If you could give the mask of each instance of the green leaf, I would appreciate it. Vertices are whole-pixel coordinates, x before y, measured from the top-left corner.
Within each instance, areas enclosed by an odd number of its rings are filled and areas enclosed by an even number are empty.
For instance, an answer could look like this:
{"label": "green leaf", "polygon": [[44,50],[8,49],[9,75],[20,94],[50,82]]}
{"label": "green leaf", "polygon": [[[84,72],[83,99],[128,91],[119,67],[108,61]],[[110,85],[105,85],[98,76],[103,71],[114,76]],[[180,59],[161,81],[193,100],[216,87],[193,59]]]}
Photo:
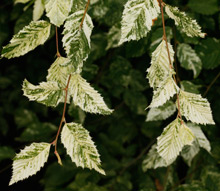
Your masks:
{"label": "green leaf", "polygon": [[185,145],[191,145],[194,139],[194,136],[191,130],[178,118],[171,123],[164,129],[162,134],[157,139],[157,151],[161,157],[167,161],[168,163],[170,160],[174,160],[179,154],[182,149]]}
{"label": "green leaf", "polygon": [[90,136],[88,131],[82,127],[82,125],[75,123],[66,123],[63,128],[62,132],[61,133],[61,140],[65,147],[67,151],[67,154],[71,157],[72,161],[77,165],[75,166],[81,166],[82,168],[86,168],[93,169],[102,174],[105,175],[104,171],[101,167],[101,161],[97,150],[95,145]]}
{"label": "green leaf", "polygon": [[169,76],[161,83],[160,87],[155,90],[154,89],[153,95],[154,93],[151,104],[147,107],[150,108],[161,106],[165,103],[172,97],[177,93],[179,92],[179,88],[174,81],[171,74],[169,74]]}
{"label": "green leaf", "polygon": [[158,145],[154,144],[151,148],[145,159],[143,160],[142,167],[143,171],[145,172],[149,169],[155,169],[161,167],[166,167],[173,163],[175,159],[173,159],[167,162],[166,160],[165,160],[158,154],[156,146]]}
{"label": "green leaf", "polygon": [[[22,88],[25,96],[29,98],[30,101],[36,101],[40,103],[44,104],[48,106],[52,106],[54,107],[58,105],[59,103],[64,101],[64,94],[65,92],[62,88],[64,87],[60,87],[57,82],[51,82],[53,81],[46,82],[42,82],[38,85],[36,85],[36,86],[32,84],[25,79],[23,83],[23,84]],[[67,102],[69,102],[69,99],[67,99]]]}
{"label": "green leaf", "polygon": [[112,110],[108,108],[100,94],[92,87],[91,87],[89,83],[78,74],[74,74],[76,75],[72,75],[69,86],[69,93],[71,96],[74,104],[78,106],[83,110],[87,112],[94,113],[102,114],[107,115],[111,114],[113,110]]}
{"label": "green leaf", "polygon": [[32,21],[29,25],[25,27],[17,34],[11,39],[10,44],[9,44],[4,47],[3,46],[2,55],[0,56],[8,58],[12,58],[21,56],[34,49],[39,45],[41,45],[45,43],[45,42],[48,38],[50,34],[50,30],[51,26],[50,23],[40,20],[42,21]]}
{"label": "green leaf", "polygon": [[119,42],[121,37],[121,26],[120,24],[116,24],[112,26],[109,31],[107,35],[108,43],[107,48],[106,46],[106,50],[110,49],[111,48],[115,48],[119,46]]}
{"label": "green leaf", "polygon": [[92,20],[88,14],[86,14],[82,28],[80,30],[80,24],[84,13],[84,9],[80,11],[76,12],[69,16],[66,21],[64,27],[63,36],[64,34],[62,41],[67,55],[70,60],[67,64],[72,64],[74,69],[76,73],[80,73],[82,70],[83,63],[87,58],[90,51],[90,37],[92,32],[93,26]]}
{"label": "green leaf", "polygon": [[51,23],[59,27],[62,25],[68,16],[72,6],[73,0],[45,0],[45,4],[46,12],[47,17],[49,17]]}
{"label": "green leaf", "polygon": [[200,44],[196,46],[196,49],[195,49],[202,61],[203,67],[203,68],[208,69],[213,69],[219,66],[220,64],[220,40],[218,39],[212,38],[208,38],[204,40],[202,40]]}
{"label": "green leaf", "polygon": [[218,4],[218,0],[208,0],[210,1],[203,0],[197,1],[199,0],[189,0],[188,4],[187,4],[191,9],[197,13],[203,14],[206,15],[211,15],[217,13],[219,11]]}
{"label": "green leaf", "polygon": [[15,151],[13,150],[14,149],[8,146],[0,146],[0,161],[7,159],[10,159],[14,157]]}
{"label": "green leaf", "polygon": [[16,4],[19,3],[23,3],[24,4],[29,2],[30,1],[32,0],[14,0],[15,5]]}
{"label": "green leaf", "polygon": [[210,105],[207,99],[203,98],[202,97],[201,95],[197,94],[190,93],[180,90],[179,98],[180,110],[181,114],[188,120],[192,121],[192,122],[200,124],[215,124],[214,120],[213,122],[212,112],[210,106]]}
{"label": "green leaf", "polygon": [[33,12],[33,20],[36,21],[40,19],[43,14],[45,7],[43,1],[45,0],[35,0]]}
{"label": "green leaf", "polygon": [[202,182],[195,181],[191,181],[193,182],[190,182],[190,184],[184,184],[180,185],[177,189],[177,191],[207,191],[207,189],[203,186]]}
{"label": "green leaf", "polygon": [[196,85],[191,82],[191,81],[184,80],[180,82],[180,86],[182,90],[187,92],[199,94],[200,93],[199,88],[203,87],[200,85]]}
{"label": "green leaf", "polygon": [[166,12],[169,17],[174,20],[176,25],[179,26],[182,31],[186,33],[187,36],[192,37],[197,36],[203,38],[205,37],[205,33],[203,33],[201,32],[201,28],[196,21],[186,15],[185,12],[181,12],[177,7],[173,7],[169,5],[166,4],[165,9]]}
{"label": "green leaf", "polygon": [[67,63],[69,60],[69,59],[62,57],[58,57],[55,61],[50,67],[48,70],[48,74],[46,78],[48,82],[49,81],[57,82],[61,88],[62,87],[64,89],[66,87],[68,78],[68,74],[70,73],[72,68],[71,67],[70,65],[66,65],[63,63]]}
{"label": "green leaf", "polygon": [[[154,89],[160,87],[163,81],[166,80],[169,75],[170,71],[170,65],[167,51],[166,44],[165,40],[162,40],[162,41],[156,49],[152,54],[151,66],[147,69],[148,75],[147,73],[147,77],[149,80],[150,86]],[[172,46],[168,43],[169,50],[171,59],[171,64],[173,64],[174,58],[174,52]]]}
{"label": "green leaf", "polygon": [[39,171],[41,167],[43,167],[46,161],[48,160],[49,152],[51,144],[47,143],[32,143],[31,145],[26,147],[17,154],[16,155],[13,162],[13,172],[12,177],[10,181],[9,185],[11,185],[19,181],[27,178],[35,174]]}
{"label": "green leaf", "polygon": [[202,63],[200,59],[196,53],[194,49],[192,49],[190,45],[182,43],[183,44],[179,44],[177,50],[177,56],[179,60],[182,67],[188,70],[192,70],[194,74],[194,78],[197,78],[200,73],[202,69]]}
{"label": "green leaf", "polygon": [[164,120],[173,115],[176,111],[176,106],[174,102],[173,101],[169,101],[167,102],[163,105],[159,107],[155,108],[151,108],[148,113],[147,116],[146,122],[147,121],[153,121]]}
{"label": "green leaf", "polygon": [[119,44],[121,44],[124,42],[132,40],[138,40],[146,36],[149,31],[150,31],[153,24],[153,20],[157,18],[158,14],[160,13],[160,9],[159,4],[157,0],[129,0],[125,5],[125,7],[123,13],[121,24],[121,38]]}

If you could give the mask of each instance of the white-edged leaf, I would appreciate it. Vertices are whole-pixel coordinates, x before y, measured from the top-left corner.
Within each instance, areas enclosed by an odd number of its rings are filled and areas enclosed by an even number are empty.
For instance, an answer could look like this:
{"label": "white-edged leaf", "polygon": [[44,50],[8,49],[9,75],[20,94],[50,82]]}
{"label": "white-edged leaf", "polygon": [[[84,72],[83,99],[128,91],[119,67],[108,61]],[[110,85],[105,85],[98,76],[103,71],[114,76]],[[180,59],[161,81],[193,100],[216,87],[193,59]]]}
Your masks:
{"label": "white-edged leaf", "polygon": [[[62,87],[59,86],[57,82],[50,81],[48,82],[42,82],[38,85],[36,85],[36,86],[32,84],[25,79],[23,83],[23,84],[22,88],[25,96],[29,98],[30,101],[36,101],[40,103],[44,104],[48,106],[52,106],[54,107],[58,105],[59,103],[64,101],[64,98],[65,92]],[[66,101],[69,102],[69,99]]]}
{"label": "white-edged leaf", "polygon": [[175,159],[179,154],[182,149],[185,145],[191,145],[194,139],[194,136],[191,130],[183,123],[181,121],[178,117],[176,120],[175,120],[171,123],[164,129],[162,134],[157,138],[157,151],[161,157],[167,161],[168,162],[171,160]]}
{"label": "white-edged leaf", "polygon": [[160,9],[159,4],[157,0],[129,0],[125,5],[125,7],[123,13],[121,24],[121,38],[119,44],[121,44],[124,42],[132,40],[138,40],[146,36],[149,31],[150,31],[153,24],[153,20],[157,18],[158,14],[160,13]]}
{"label": "white-edged leaf", "polygon": [[19,3],[23,3],[24,4],[29,2],[30,1],[32,0],[14,0],[15,5],[16,4]]}
{"label": "white-edged leaf", "polygon": [[179,92],[179,88],[174,81],[171,74],[169,74],[169,76],[162,82],[160,87],[155,90],[154,89],[152,101],[150,105],[147,107],[150,108],[162,106],[165,103],[172,97]]}
{"label": "white-edged leaf", "polygon": [[187,125],[192,131],[195,136],[197,141],[199,145],[199,146],[203,148],[209,152],[211,151],[211,146],[209,141],[204,134],[202,130],[198,125],[191,123],[187,123]]}
{"label": "white-edged leaf", "polygon": [[65,147],[67,151],[67,153],[71,158],[74,163],[78,166],[85,168],[93,169],[102,174],[105,175],[105,171],[101,168],[101,164],[100,155],[99,155],[95,145],[90,136],[88,131],[84,128],[83,128],[81,124],[73,123],[66,123],[63,128],[63,129],[61,133],[61,140]]}
{"label": "white-edged leaf", "polygon": [[191,166],[191,163],[193,159],[198,153],[200,150],[199,146],[197,141],[194,141],[192,145],[188,145],[184,146],[183,151],[182,149],[181,155],[186,163],[189,165],[187,166]]}
{"label": "white-edged leaf", "polygon": [[181,113],[186,119],[198,124],[215,124],[214,120],[213,122],[212,112],[210,106],[210,104],[207,99],[201,97],[203,96],[196,94],[191,93],[181,90],[179,96],[180,109]]}
{"label": "white-edged leaf", "polygon": [[158,145],[154,144],[151,148],[145,159],[143,160],[142,167],[143,171],[145,172],[149,169],[155,169],[161,167],[166,167],[173,163],[176,160],[174,159],[173,159],[167,162],[166,160],[165,160],[158,154],[156,146]]}
{"label": "white-edged leaf", "polygon": [[41,20],[42,21],[33,21],[27,26],[26,26],[21,30],[20,30],[18,34],[14,35],[9,44],[3,47],[2,54],[1,56],[4,57],[11,59],[10,58],[18,57],[23,55],[34,49],[39,45],[41,45],[45,43],[45,42],[48,38],[50,34],[50,32],[51,24],[45,21]]}
{"label": "white-edged leaf", "polygon": [[70,65],[65,65],[65,63],[69,61],[69,59],[64,57],[58,57],[53,64],[52,64],[48,70],[48,74],[46,78],[48,82],[49,81],[53,81],[58,83],[60,87],[63,87],[63,89],[66,87],[68,78],[68,74],[70,74],[72,69]]}
{"label": "white-edged leaf", "polygon": [[165,104],[159,107],[153,108],[150,109],[147,115],[147,117],[146,121],[153,121],[164,120],[173,115],[176,111],[176,106],[174,102],[172,101],[167,101]]}
{"label": "white-edged leaf", "polygon": [[203,38],[205,37],[205,33],[202,33],[201,28],[196,21],[186,15],[185,12],[181,12],[177,7],[173,7],[169,5],[166,4],[165,9],[166,12],[169,17],[174,20],[176,25],[180,27],[180,28],[186,35],[190,37],[194,37],[194,36]]}
{"label": "white-edged leaf", "polygon": [[33,12],[33,20],[36,21],[40,19],[43,14],[45,7],[43,1],[44,0],[35,0],[34,6],[33,9],[34,7]]}
{"label": "white-edged leaf", "polygon": [[73,103],[78,106],[83,110],[87,112],[94,113],[102,114],[107,115],[111,114],[113,110],[109,109],[105,103],[101,95],[92,87],[91,87],[89,83],[78,74],[74,74],[76,75],[72,75],[70,82],[69,89],[69,93],[73,100]]}
{"label": "white-edged leaf", "polygon": [[16,155],[13,162],[13,172],[12,177],[10,181],[9,185],[11,185],[19,181],[27,178],[37,173],[44,165],[47,160],[48,160],[49,152],[51,144],[41,142],[43,143],[33,143],[29,146],[26,147],[17,154]]}
{"label": "white-edged leaf", "polygon": [[177,50],[177,56],[179,60],[182,67],[188,70],[192,70],[194,74],[194,78],[198,77],[202,69],[202,64],[201,60],[198,56],[195,51],[190,45],[182,43],[183,44],[179,44]]}
{"label": "white-edged leaf", "polygon": [[80,24],[84,13],[84,9],[80,11],[76,12],[69,16],[66,21],[64,27],[63,35],[64,35],[62,40],[64,48],[68,57],[70,61],[70,62],[66,64],[72,64],[74,68],[76,73],[80,73],[82,69],[83,63],[87,58],[90,51],[90,37],[92,32],[93,26],[92,20],[88,14],[86,14],[83,24],[82,28],[80,30]]}
{"label": "white-edged leaf", "polygon": [[[151,65],[147,70],[148,74],[147,73],[147,77],[149,80],[150,86],[154,89],[160,87],[161,83],[162,82],[169,76],[170,70],[170,65],[167,51],[166,44],[165,40],[162,40],[162,41],[156,49],[152,54]],[[171,44],[169,43],[168,42],[168,46],[172,64],[173,64],[174,58],[174,51]]]}
{"label": "white-edged leaf", "polygon": [[45,6],[46,12],[47,17],[49,17],[51,23],[59,27],[60,26],[62,25],[68,16],[71,9],[73,0],[45,0]]}

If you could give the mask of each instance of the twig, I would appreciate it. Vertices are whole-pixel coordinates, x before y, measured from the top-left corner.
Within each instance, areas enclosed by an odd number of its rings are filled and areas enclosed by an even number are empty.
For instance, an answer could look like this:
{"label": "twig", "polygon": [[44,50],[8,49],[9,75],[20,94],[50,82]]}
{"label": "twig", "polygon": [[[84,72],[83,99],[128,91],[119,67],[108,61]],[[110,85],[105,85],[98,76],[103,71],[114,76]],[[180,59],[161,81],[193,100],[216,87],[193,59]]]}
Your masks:
{"label": "twig", "polygon": [[[160,0],[161,13],[162,17],[163,29],[163,39],[164,39],[166,43],[166,47],[168,55],[169,62],[171,70],[172,68],[173,70],[172,61],[171,63],[171,58],[168,45],[166,34],[165,23],[164,16],[163,7],[164,5],[163,0]],[[179,96],[177,92],[177,98],[178,112],[177,116],[181,119],[181,123],[183,123],[182,117],[181,113],[180,108]],[[173,75],[174,80],[177,85],[177,81],[175,75]]]}
{"label": "twig", "polygon": [[204,94],[203,93],[203,97],[205,97],[209,91],[210,89],[218,79],[220,76],[220,71],[210,84],[207,88]]}
{"label": "twig", "polygon": [[56,52],[57,57],[61,57],[61,55],[59,51],[58,40],[58,30],[56,26],[56,46],[57,54]]}
{"label": "twig", "polygon": [[83,16],[82,20],[80,24],[80,30],[82,28],[85,17],[90,3],[90,0],[88,0],[86,6]]}

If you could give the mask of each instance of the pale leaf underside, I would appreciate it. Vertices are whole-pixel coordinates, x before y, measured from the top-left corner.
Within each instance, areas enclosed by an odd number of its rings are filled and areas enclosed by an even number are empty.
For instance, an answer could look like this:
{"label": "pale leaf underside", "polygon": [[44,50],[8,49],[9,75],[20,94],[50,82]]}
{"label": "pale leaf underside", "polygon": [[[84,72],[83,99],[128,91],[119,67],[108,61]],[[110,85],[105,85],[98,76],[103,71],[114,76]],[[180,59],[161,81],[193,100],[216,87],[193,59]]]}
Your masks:
{"label": "pale leaf underside", "polygon": [[83,15],[84,11],[82,10],[77,12],[76,12],[69,16],[66,21],[64,27],[63,35],[64,35],[62,40],[64,48],[68,57],[70,61],[69,60],[68,64],[72,64],[76,73],[80,73],[82,69],[83,63],[87,58],[90,51],[90,37],[92,32],[93,26],[92,20],[88,14],[86,14],[83,24],[82,28],[80,30],[80,25]]}
{"label": "pale leaf underside", "polygon": [[36,21],[40,19],[43,14],[45,7],[43,3],[43,0],[35,0],[33,12],[33,20]]}
{"label": "pale leaf underside", "polygon": [[167,162],[176,158],[179,154],[182,149],[185,145],[191,145],[194,139],[194,136],[192,132],[186,125],[181,123],[181,120],[177,118],[176,120],[175,120],[166,127],[161,135],[157,139],[157,151],[161,157],[167,161]]}
{"label": "pale leaf underside", "polygon": [[45,0],[45,5],[46,11],[51,23],[59,27],[60,26],[62,25],[68,16],[71,9],[72,1],[74,0]]}
{"label": "pale leaf underside", "polygon": [[13,172],[12,177],[10,181],[9,185],[11,185],[19,181],[27,178],[35,174],[39,171],[41,167],[43,167],[48,158],[51,144],[47,143],[32,143],[31,145],[24,148],[20,153],[16,154],[16,155],[13,162]]}
{"label": "pale leaf underside", "polygon": [[[170,69],[170,65],[167,51],[166,44],[165,40],[162,40],[162,41],[156,49],[152,54],[151,66],[147,69],[148,75],[147,73],[147,77],[149,80],[150,86],[154,89],[160,87],[162,81],[163,82],[169,75]],[[172,64],[173,64],[174,58],[174,51],[170,43],[168,43],[169,51]]]}
{"label": "pale leaf underside", "polygon": [[179,91],[179,88],[174,81],[171,74],[169,74],[169,75],[166,80],[165,80],[162,82],[160,87],[155,90],[154,89],[154,93],[151,104],[148,107],[150,108],[162,106],[165,103]]}
{"label": "pale leaf underside", "polygon": [[3,48],[2,53],[2,57],[11,58],[17,57],[21,56],[34,49],[39,45],[41,45],[45,43],[45,42],[48,38],[50,34],[50,30],[51,26],[50,23],[49,23],[45,21],[32,21],[29,25],[23,28],[18,34],[14,35],[9,44],[4,47]]}
{"label": "pale leaf underside", "polygon": [[107,115],[112,113],[112,110],[108,108],[100,94],[92,87],[91,87],[89,83],[78,74],[76,74],[71,77],[69,88],[70,87],[69,93],[72,97],[73,101],[74,104],[78,106],[83,110],[87,112],[94,113],[103,114]]}
{"label": "pale leaf underside", "polygon": [[202,96],[198,94],[189,93],[182,90],[181,89],[179,96],[180,109],[181,113],[186,119],[198,124],[215,124],[213,120],[212,114],[209,102],[204,98],[202,98]]}
{"label": "pale leaf underside", "polygon": [[153,24],[153,20],[157,18],[157,17],[160,12],[160,8],[157,0],[129,0],[125,5],[125,7],[123,13],[121,24],[121,38],[119,44],[121,44],[124,42],[132,40],[138,40],[146,36],[149,31],[150,31]]}
{"label": "pale leaf underside", "polygon": [[67,153],[71,158],[74,163],[78,166],[85,168],[93,169],[102,174],[105,175],[105,171],[101,168],[101,164],[100,155],[99,155],[95,145],[90,136],[88,131],[79,124],[75,123],[67,123],[63,128],[62,132],[61,133],[61,140],[65,147],[67,151]]}
{"label": "pale leaf underside", "polygon": [[185,12],[181,12],[177,7],[173,7],[169,5],[166,5],[165,8],[165,10],[168,16],[175,21],[175,24],[180,27],[180,29],[184,32],[190,37],[199,37],[204,38],[206,34],[201,32],[201,28],[196,21],[192,19],[185,14]]}

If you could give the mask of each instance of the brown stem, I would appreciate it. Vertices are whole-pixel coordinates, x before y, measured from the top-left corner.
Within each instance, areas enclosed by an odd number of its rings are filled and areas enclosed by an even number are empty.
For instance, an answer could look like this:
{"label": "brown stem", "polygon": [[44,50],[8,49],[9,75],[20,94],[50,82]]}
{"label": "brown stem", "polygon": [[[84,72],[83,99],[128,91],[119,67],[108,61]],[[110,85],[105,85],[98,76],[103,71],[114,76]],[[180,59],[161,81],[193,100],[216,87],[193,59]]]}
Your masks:
{"label": "brown stem", "polygon": [[220,76],[220,71],[218,74],[213,80],[207,88],[204,94],[202,95],[205,97],[209,91],[210,89],[218,79]]}
{"label": "brown stem", "polygon": [[57,54],[56,52],[57,57],[61,57],[60,53],[59,52],[58,39],[58,28],[56,26],[56,46]]}
{"label": "brown stem", "polygon": [[50,144],[53,144],[55,147],[55,152],[54,152],[58,159],[59,164],[63,164],[61,162],[61,160],[57,151],[57,142],[62,126],[62,125],[65,121],[66,103],[67,104],[68,89],[71,77],[71,75],[70,73],[67,84],[64,90],[65,92],[65,96],[64,105],[63,112],[59,127],[57,133],[55,140]]}
{"label": "brown stem", "polygon": [[80,24],[80,30],[82,28],[85,17],[90,3],[90,0],[88,0],[86,6],[83,16],[82,20]]}
{"label": "brown stem", "polygon": [[[163,26],[163,39],[164,39],[166,43],[166,47],[168,55],[169,63],[171,69],[173,69],[172,63],[171,60],[170,52],[169,51],[167,39],[165,25],[164,14],[163,9],[164,5],[163,0],[159,0],[161,9],[162,20]],[[179,94],[177,92],[177,99],[178,111],[178,115],[177,115],[181,120],[182,124],[183,123],[182,116],[180,110]],[[178,85],[177,82],[176,77],[177,76],[173,75],[173,78],[176,84]]]}

